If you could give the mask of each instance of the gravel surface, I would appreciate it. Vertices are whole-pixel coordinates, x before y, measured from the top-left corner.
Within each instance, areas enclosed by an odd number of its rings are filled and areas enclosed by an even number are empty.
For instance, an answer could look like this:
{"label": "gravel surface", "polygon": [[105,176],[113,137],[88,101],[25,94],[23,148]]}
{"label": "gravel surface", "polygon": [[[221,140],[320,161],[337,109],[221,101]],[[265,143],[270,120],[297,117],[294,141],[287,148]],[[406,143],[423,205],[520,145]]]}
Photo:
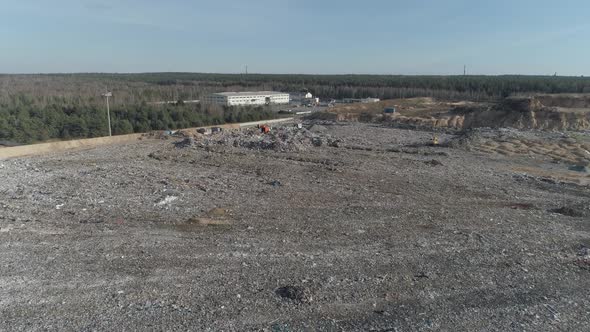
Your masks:
{"label": "gravel surface", "polygon": [[550,160],[474,152],[449,142],[461,138],[437,133],[444,146],[429,146],[433,133],[358,124],[320,124],[299,131],[294,128],[276,128],[267,137],[252,131],[192,139],[144,140],[134,143],[59,154],[0,161],[0,331],[51,330],[248,330],[289,331],[306,330],[347,331],[581,331],[590,329],[590,219],[587,213],[590,202],[590,188],[516,171],[514,167],[556,167]]}

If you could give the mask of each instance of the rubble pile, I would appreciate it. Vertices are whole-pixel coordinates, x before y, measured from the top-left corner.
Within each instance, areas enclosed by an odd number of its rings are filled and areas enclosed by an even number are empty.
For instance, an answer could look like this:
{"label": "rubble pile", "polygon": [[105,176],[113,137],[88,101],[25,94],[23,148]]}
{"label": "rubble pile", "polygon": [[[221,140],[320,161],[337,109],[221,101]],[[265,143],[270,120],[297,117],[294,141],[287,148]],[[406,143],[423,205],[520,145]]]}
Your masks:
{"label": "rubble pile", "polygon": [[269,133],[263,133],[258,129],[246,129],[238,131],[225,131],[206,136],[200,135],[191,137],[175,143],[176,148],[199,147],[211,148],[214,147],[224,147],[243,148],[251,150],[271,150],[279,152],[293,152],[304,151],[313,146],[317,147],[324,145],[337,147],[340,140],[335,140],[329,135],[319,131],[302,128],[292,127],[280,127],[272,129]]}
{"label": "rubble pile", "polygon": [[178,148],[182,148],[191,147],[195,146],[195,139],[192,137],[188,137],[180,141],[174,143],[175,147]]}

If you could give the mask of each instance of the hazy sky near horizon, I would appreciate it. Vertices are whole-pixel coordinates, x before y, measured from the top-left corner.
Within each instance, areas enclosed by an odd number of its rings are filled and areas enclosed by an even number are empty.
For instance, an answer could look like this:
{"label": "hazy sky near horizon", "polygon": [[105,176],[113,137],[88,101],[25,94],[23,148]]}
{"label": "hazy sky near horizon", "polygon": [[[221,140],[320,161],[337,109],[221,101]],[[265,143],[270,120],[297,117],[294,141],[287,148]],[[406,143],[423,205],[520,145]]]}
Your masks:
{"label": "hazy sky near horizon", "polygon": [[239,73],[248,65],[249,72],[266,73],[320,73],[329,74],[352,73],[387,74],[461,74],[465,63],[470,74],[529,74],[590,75],[590,0],[496,0],[492,1],[456,0],[355,0],[220,0],[212,1],[168,0],[0,0],[0,73],[111,72],[152,72],[169,71]]}

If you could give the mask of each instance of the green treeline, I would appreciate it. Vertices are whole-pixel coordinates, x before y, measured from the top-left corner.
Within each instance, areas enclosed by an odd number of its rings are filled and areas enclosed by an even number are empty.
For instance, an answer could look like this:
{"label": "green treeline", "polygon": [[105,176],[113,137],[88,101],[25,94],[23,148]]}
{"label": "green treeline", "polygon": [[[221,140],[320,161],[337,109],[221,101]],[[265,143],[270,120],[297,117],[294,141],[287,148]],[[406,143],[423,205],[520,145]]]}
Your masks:
{"label": "green treeline", "polygon": [[195,73],[147,73],[145,74],[126,74],[110,76],[121,80],[144,82],[164,86],[201,86],[209,84],[216,85],[221,88],[238,86],[243,87],[262,86],[281,91],[297,91],[304,88],[323,98],[354,98],[375,97],[383,99],[434,96],[445,98],[466,98],[489,99],[505,97],[515,93],[590,93],[590,77],[536,76],[509,75],[497,76],[414,76],[392,75],[310,75],[280,74],[217,74]]}
{"label": "green treeline", "polygon": [[[105,106],[51,104],[43,106],[22,103],[13,107],[0,106],[0,141],[7,141],[23,143],[29,143],[43,141],[51,139],[67,139],[96,137],[108,135],[108,126]],[[224,108],[212,106],[202,109],[200,104],[182,105],[169,105],[157,106],[142,104],[129,107],[116,107],[111,109],[112,130],[114,135],[147,132],[151,130],[157,130],[176,129],[237,122],[255,121],[273,118],[273,113],[262,108]]]}
{"label": "green treeline", "polygon": [[[421,97],[433,97],[447,99],[491,100],[508,96],[517,93],[590,93],[590,77],[536,76],[507,75],[501,76],[414,76],[392,75],[310,75],[288,74],[219,74],[197,73],[88,74],[0,75],[0,102],[9,94],[24,93],[39,96],[62,96],[99,99],[99,90],[104,91],[105,86],[115,92],[119,102],[127,104],[163,100],[198,99],[207,93],[225,91],[272,90],[288,92],[309,91],[321,98],[357,98],[374,97],[383,99]],[[2,95],[2,90],[9,92]]]}

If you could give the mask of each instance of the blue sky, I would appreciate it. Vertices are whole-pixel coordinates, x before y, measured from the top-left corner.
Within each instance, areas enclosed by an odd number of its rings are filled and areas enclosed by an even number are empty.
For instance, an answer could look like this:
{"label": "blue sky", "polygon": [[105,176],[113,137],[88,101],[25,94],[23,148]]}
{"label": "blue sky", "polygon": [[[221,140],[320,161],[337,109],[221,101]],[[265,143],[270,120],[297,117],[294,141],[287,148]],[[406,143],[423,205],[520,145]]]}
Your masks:
{"label": "blue sky", "polygon": [[368,0],[364,1],[334,0],[220,0],[213,1],[183,0],[1,0],[0,15],[0,73],[94,72],[140,72],[175,71],[239,73],[248,65],[250,72],[267,73],[320,73],[329,74],[352,73],[387,74],[461,74],[465,63],[470,74],[533,74],[590,75],[590,0],[496,0],[492,1],[458,0]]}

